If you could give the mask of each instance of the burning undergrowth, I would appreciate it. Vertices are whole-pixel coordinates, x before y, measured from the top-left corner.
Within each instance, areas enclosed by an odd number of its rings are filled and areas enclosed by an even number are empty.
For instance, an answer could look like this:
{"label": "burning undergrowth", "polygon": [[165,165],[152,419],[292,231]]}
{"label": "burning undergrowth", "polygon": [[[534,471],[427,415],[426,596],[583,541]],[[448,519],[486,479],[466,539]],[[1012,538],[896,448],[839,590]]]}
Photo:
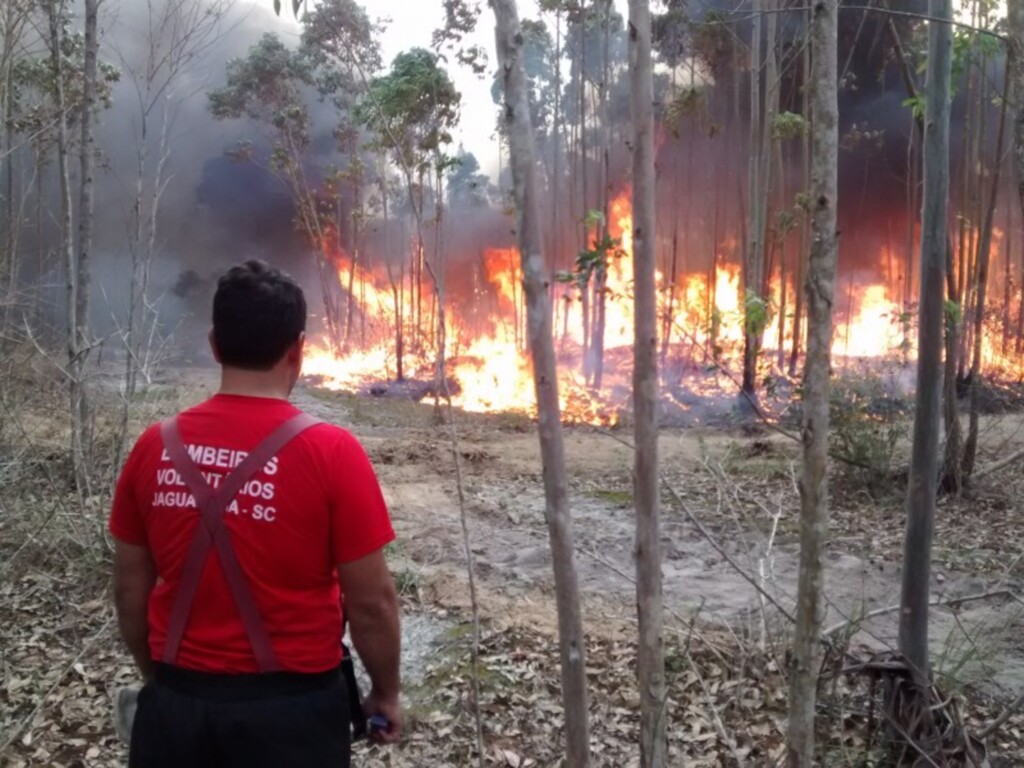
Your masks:
{"label": "burning undergrowth", "polygon": [[[486,246],[455,258],[420,252],[410,265],[372,264],[351,256],[332,236],[323,243],[323,250],[340,286],[344,333],[325,334],[312,342],[304,369],[312,382],[326,388],[417,400],[450,396],[454,405],[470,412],[534,412],[534,397],[526,310],[518,250],[512,247]],[[762,339],[759,398],[786,406],[800,365],[794,354],[794,337],[804,332],[783,309],[796,293],[793,276],[775,275],[764,298],[745,296],[741,266],[742,248],[735,239],[724,238],[711,268],[669,275],[659,270],[660,358],[667,414],[697,410],[723,416],[735,409],[737,388],[734,373],[741,370],[745,330],[755,326]],[[626,187],[611,201],[608,218],[590,222],[590,249],[579,256],[573,269],[554,274],[551,289],[562,411],[567,422],[618,424],[630,410],[633,326],[631,193]],[[838,287],[833,350],[837,370],[893,368],[909,392],[917,335],[913,309],[890,282],[861,271],[844,275]],[[985,332],[984,355],[988,369],[1012,376],[1018,365],[1013,345],[994,326],[1001,313],[993,311],[992,332]],[[897,258],[884,247],[876,258],[883,273]],[[992,250],[1002,248],[997,236]]]}

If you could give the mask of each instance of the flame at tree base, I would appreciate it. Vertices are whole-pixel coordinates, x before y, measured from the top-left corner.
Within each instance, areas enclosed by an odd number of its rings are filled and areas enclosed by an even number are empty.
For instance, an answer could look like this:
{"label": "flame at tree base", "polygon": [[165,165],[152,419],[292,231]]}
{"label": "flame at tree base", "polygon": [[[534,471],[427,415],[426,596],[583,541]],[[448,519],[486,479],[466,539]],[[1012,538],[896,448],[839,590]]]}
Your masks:
{"label": "flame at tree base", "polygon": [[[628,190],[611,202],[609,221],[601,241],[610,244],[599,286],[596,275],[553,284],[551,294],[559,369],[559,393],[564,421],[611,425],[630,410],[634,303],[632,289],[632,219]],[[527,326],[519,254],[514,248],[487,248],[472,265],[472,280],[462,280],[460,296],[446,296],[444,373],[453,405],[466,411],[535,413],[535,391],[527,344]],[[433,285],[422,273],[419,282],[381,270],[370,271],[353,262],[331,241],[322,248],[338,269],[339,281],[359,318],[334,352],[326,341],[308,345],[304,373],[326,388],[362,393],[398,377],[398,339],[402,339],[404,378],[434,383],[417,391],[433,393],[439,389],[436,296]],[[735,241],[722,243],[713,269],[682,275],[673,282],[657,272],[659,331],[669,339],[660,349],[666,397],[683,389],[695,395],[719,397],[734,387],[742,371],[744,329],[753,315],[744,294]],[[854,359],[908,366],[916,354],[915,308],[903,306],[884,283],[847,278],[836,283],[836,319],[832,350],[837,369]],[[759,382],[787,379],[793,345],[795,286],[774,276],[766,297],[761,298]],[[998,349],[996,332],[984,333],[983,358],[986,370],[1020,377],[1020,363],[1004,348]],[[598,297],[604,300],[603,369],[600,388],[592,385],[598,368],[592,343]],[[892,263],[892,255],[881,253],[878,263]],[[998,233],[992,251],[999,249]],[[594,231],[593,248],[600,241]]]}

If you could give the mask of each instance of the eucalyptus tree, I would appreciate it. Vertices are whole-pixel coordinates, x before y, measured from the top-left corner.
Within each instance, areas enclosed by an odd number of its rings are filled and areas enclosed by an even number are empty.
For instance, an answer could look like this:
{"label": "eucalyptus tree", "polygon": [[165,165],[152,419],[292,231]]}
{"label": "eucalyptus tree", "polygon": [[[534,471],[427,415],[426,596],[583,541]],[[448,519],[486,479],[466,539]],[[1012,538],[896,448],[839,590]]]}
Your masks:
{"label": "eucalyptus tree", "polygon": [[[356,112],[358,121],[372,134],[375,145],[385,151],[402,174],[416,230],[416,240],[412,256],[411,271],[413,346],[420,346],[423,334],[423,288],[426,283],[432,286],[431,298],[436,310],[431,327],[437,360],[436,373],[440,385],[445,379],[444,371],[445,341],[443,263],[432,264],[426,259],[425,236],[425,207],[429,196],[435,200],[435,234],[440,235],[442,224],[442,180],[453,164],[448,149],[453,141],[452,131],[458,125],[461,96],[436,53],[422,48],[414,48],[396,55],[388,72],[372,79]],[[440,239],[435,239],[435,262],[441,259]]]}
{"label": "eucalyptus tree", "polygon": [[120,330],[126,351],[123,378],[121,414],[114,466],[120,467],[127,434],[131,403],[136,393],[140,375],[148,377],[156,310],[149,296],[150,273],[158,245],[158,233],[162,225],[161,200],[174,178],[168,171],[168,163],[176,141],[175,130],[182,105],[194,92],[182,87],[193,76],[222,37],[222,21],[232,8],[233,0],[158,0],[146,4],[143,24],[131,29],[132,37],[126,45],[127,35],[114,35],[115,43],[111,46],[118,58],[122,75],[132,95],[130,101],[135,176],[128,220],[127,248],[130,260],[130,281],[127,311]]}
{"label": "eucalyptus tree", "polygon": [[237,161],[257,161],[278,178],[291,194],[298,223],[309,239],[317,264],[328,337],[336,350],[341,345],[341,309],[337,274],[326,247],[330,237],[327,223],[321,215],[317,183],[308,164],[308,154],[312,139],[308,95],[314,84],[310,62],[297,51],[289,48],[274,34],[268,32],[252,46],[245,57],[231,61],[227,64],[225,85],[208,93],[210,110],[216,119],[235,119],[247,117],[267,130],[270,148],[268,157],[262,157],[252,140],[243,141],[229,151]]}
{"label": "eucalyptus tree", "polygon": [[490,205],[488,190],[490,182],[488,176],[481,172],[479,162],[474,154],[460,146],[454,158],[454,164],[447,178],[447,201],[450,208],[456,210],[487,209]]}
{"label": "eucalyptus tree", "polygon": [[1014,111],[1014,127],[1013,152],[1017,176],[1017,187],[1021,211],[1024,215],[1024,0],[1007,0],[1007,37],[1010,42],[1011,57],[1008,61],[1010,75],[1012,80]]}
{"label": "eucalyptus tree", "polygon": [[35,4],[27,0],[11,0],[0,5],[0,170],[2,174],[4,204],[2,225],[3,239],[0,251],[0,303],[5,309],[5,322],[15,300],[18,278],[18,252],[20,229],[20,204],[25,198],[16,193],[13,123],[17,107],[19,85],[17,73],[18,64],[26,54],[24,34],[33,20]]}
{"label": "eucalyptus tree", "polygon": [[630,28],[629,65],[632,122],[634,241],[634,356],[633,395],[635,416],[634,493],[636,512],[635,556],[638,623],[638,683],[641,705],[640,742],[640,765],[644,768],[664,768],[667,764],[666,678],[665,674],[658,459],[658,403],[656,247],[655,160],[651,14],[648,0],[631,0],[629,7]]}
{"label": "eucalyptus tree", "polygon": [[588,695],[586,675],[586,652],[572,524],[558,390],[557,365],[554,347],[549,277],[542,244],[536,164],[526,80],[522,59],[522,34],[515,0],[489,0],[496,22],[496,44],[505,97],[502,111],[505,116],[514,188],[519,248],[527,303],[529,338],[538,414],[538,432],[543,468],[545,511],[551,545],[558,619],[563,711],[566,724],[566,767],[585,768],[590,764]]}
{"label": "eucalyptus tree", "polygon": [[828,527],[828,488],[827,467],[833,310],[838,249],[837,220],[838,196],[838,159],[839,141],[837,41],[838,0],[817,3],[812,13],[810,34],[813,68],[810,73],[812,115],[814,120],[810,198],[811,246],[805,286],[808,317],[808,335],[804,377],[803,458],[799,488],[801,501],[800,552],[795,636],[790,675],[789,700],[788,763],[793,768],[810,768],[814,764],[816,699],[820,661],[820,637],[824,611],[824,557]]}
{"label": "eucalyptus tree", "polygon": [[953,10],[951,0],[929,0],[928,53],[924,119],[924,197],[920,265],[921,293],[917,372],[917,391],[911,457],[906,505],[907,511],[899,624],[899,647],[908,665],[922,707],[930,684],[930,669],[928,648],[929,596],[932,539],[936,507],[943,328],[949,186],[949,144]]}
{"label": "eucalyptus tree", "polygon": [[[69,40],[73,47],[77,38],[68,34],[70,9],[63,0],[47,0],[43,5],[49,44],[46,86],[52,97],[60,197],[59,253],[64,261],[66,297],[66,342],[67,362],[65,372],[68,381],[71,423],[71,450],[75,484],[80,493],[90,494],[92,423],[85,367],[90,354],[96,345],[89,323],[93,218],[93,175],[95,160],[93,140],[93,121],[96,107],[106,103],[105,83],[117,78],[99,63],[99,0],[87,0],[85,7],[84,32],[81,36],[81,69],[71,66],[67,58]],[[73,149],[77,149],[79,164],[78,187],[78,211],[74,210],[70,164]],[[78,129],[78,147],[72,147],[71,126],[73,121]],[[77,237],[72,230],[77,215]]]}
{"label": "eucalyptus tree", "polygon": [[[315,96],[329,101],[335,108],[333,134],[345,138],[354,125],[357,101],[365,95],[365,73],[379,66],[378,29],[369,20],[364,9],[352,0],[326,0],[302,16],[304,30],[299,48],[289,48],[276,35],[267,34],[251,47],[245,57],[228,62],[225,85],[208,93],[210,110],[217,119],[249,118],[263,127],[270,150],[264,159],[255,144],[248,140],[231,150],[238,159],[258,160],[285,185],[293,199],[298,223],[309,238],[317,264],[329,340],[336,350],[342,346],[346,324],[343,317],[344,301],[351,306],[352,296],[344,294],[330,245],[347,227],[339,218],[340,200],[338,184],[324,184],[322,176],[331,176],[336,170],[315,167],[310,156],[314,131],[309,104]],[[362,179],[353,159],[355,154],[349,146],[349,178]]]}

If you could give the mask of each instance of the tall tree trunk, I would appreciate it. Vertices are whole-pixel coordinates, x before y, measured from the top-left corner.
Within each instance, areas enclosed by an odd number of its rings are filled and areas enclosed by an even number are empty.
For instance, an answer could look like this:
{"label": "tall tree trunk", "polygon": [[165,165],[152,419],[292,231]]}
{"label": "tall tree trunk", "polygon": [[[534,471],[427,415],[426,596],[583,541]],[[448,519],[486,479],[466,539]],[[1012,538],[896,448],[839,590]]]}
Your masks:
{"label": "tall tree trunk", "polygon": [[[610,16],[612,8],[612,0],[595,0],[595,11],[600,14],[602,30],[602,56],[599,107],[601,127],[600,182],[600,199],[603,221],[597,228],[602,240],[606,240],[610,230],[610,182],[611,115],[609,105],[610,71]],[[594,273],[594,314],[592,352],[594,366],[593,371],[592,385],[595,390],[600,390],[603,378],[604,351],[607,308],[607,276],[610,252],[604,251]]]}
{"label": "tall tree trunk", "polygon": [[[789,360],[789,376],[795,375],[799,358],[803,333],[803,288],[806,272],[806,264],[810,248],[810,224],[809,211],[804,214],[801,229],[801,247],[798,255],[795,288],[795,299],[792,348]],[[803,189],[810,191],[810,166],[811,162],[810,139],[811,120],[810,109],[810,89],[804,88],[802,97],[803,113],[807,126],[801,139]],[[803,71],[805,80],[810,76],[811,64],[810,44],[803,45]],[[810,34],[811,8],[805,11],[806,16],[805,21],[806,35]]]}
{"label": "tall tree trunk", "polygon": [[496,45],[504,95],[503,118],[506,122],[518,223],[517,229],[527,303],[529,335],[537,402],[539,439],[542,458],[547,520],[552,553],[559,627],[563,708],[566,720],[567,764],[568,768],[582,768],[589,764],[587,682],[585,672],[585,648],[578,579],[575,564],[572,524],[568,506],[568,488],[558,392],[550,299],[546,284],[548,272],[542,251],[535,159],[526,80],[522,60],[523,38],[515,0],[489,0],[496,18]]}
{"label": "tall tree trunk", "polygon": [[899,647],[911,670],[915,684],[922,693],[929,685],[928,614],[932,537],[934,525],[938,463],[943,335],[943,313],[949,191],[949,142],[952,42],[952,0],[929,0],[929,29],[924,148],[924,191],[920,274],[921,288],[916,401],[910,471],[908,484],[899,634]]}
{"label": "tall tree trunk", "polygon": [[98,38],[98,12],[100,0],[85,0],[84,53],[80,123],[80,185],[76,275],[77,288],[74,308],[69,308],[73,318],[76,353],[68,368],[74,381],[72,397],[72,429],[78,433],[77,444],[75,473],[78,490],[87,491],[91,448],[91,418],[84,371],[91,344],[89,321],[93,219],[93,172],[94,166],[93,121],[97,72]]}
{"label": "tall tree trunk", "polygon": [[761,104],[762,32],[762,11],[765,0],[752,0],[753,11],[750,68],[750,127],[749,146],[750,150],[748,190],[749,202],[749,228],[743,274],[743,293],[740,310],[743,316],[744,334],[744,349],[741,404],[756,396],[756,384],[758,353],[758,335],[752,321],[752,303],[760,297],[761,275],[759,268],[762,260],[763,209],[766,203],[762,196],[761,169],[762,128],[764,115]]}
{"label": "tall tree trunk", "polygon": [[80,490],[84,490],[84,477],[81,473],[86,468],[82,411],[85,398],[83,388],[80,342],[77,323],[78,293],[80,289],[76,250],[72,234],[72,197],[70,176],[66,102],[64,89],[63,44],[64,8],[60,0],[51,0],[47,7],[51,64],[55,88],[57,161],[60,190],[60,252],[64,261],[66,285],[67,319],[66,342],[68,361],[70,415],[72,420],[71,449],[75,480]]}
{"label": "tall tree trunk", "polygon": [[799,489],[801,498],[801,541],[793,663],[790,675],[789,707],[788,764],[794,768],[810,768],[814,764],[816,695],[820,660],[820,636],[824,610],[823,590],[824,574],[823,556],[828,532],[828,501],[827,464],[832,327],[837,253],[838,99],[837,39],[838,0],[824,0],[815,4],[811,21],[812,70],[811,75],[811,109],[814,116],[810,197],[811,243],[805,287],[808,331],[804,378],[803,463]]}
{"label": "tall tree trunk", "polygon": [[667,757],[666,719],[666,687],[663,650],[663,607],[660,540],[657,425],[658,381],[657,349],[656,222],[650,0],[629,0],[629,70],[633,129],[633,259],[635,331],[633,380],[635,433],[634,495],[636,515],[635,555],[637,576],[638,644],[638,680],[641,704],[640,761],[641,768],[664,768]]}
{"label": "tall tree trunk", "polygon": [[[1008,61],[1008,71],[1012,80],[1012,92],[1014,96],[1014,139],[1013,152],[1017,174],[1017,185],[1021,212],[1024,217],[1024,0],[1007,0],[1008,14],[1007,18],[1011,55]],[[1024,316],[1024,300],[1020,311]]]}
{"label": "tall tree trunk", "polygon": [[[981,362],[985,330],[985,314],[993,229],[1000,184],[1006,123],[1011,89],[1011,80],[1008,68],[1004,75],[1004,84],[992,175],[992,183],[981,228],[977,254],[977,282],[972,355],[970,374],[970,402],[968,435],[964,445],[964,452],[961,470],[964,481],[969,481],[974,469],[978,444],[980,420]],[[1007,50],[1008,57],[1012,58],[1012,50]]]}

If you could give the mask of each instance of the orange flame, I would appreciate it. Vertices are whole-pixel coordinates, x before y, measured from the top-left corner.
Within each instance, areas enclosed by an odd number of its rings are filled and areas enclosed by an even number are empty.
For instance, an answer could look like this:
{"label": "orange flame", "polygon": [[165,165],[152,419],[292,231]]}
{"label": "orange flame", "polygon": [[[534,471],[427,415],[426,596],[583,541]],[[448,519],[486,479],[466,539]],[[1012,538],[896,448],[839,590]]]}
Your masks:
{"label": "orange flame", "polygon": [[[471,412],[534,411],[534,386],[528,350],[526,314],[519,253],[514,248],[487,248],[477,266],[479,280],[471,296],[446,297],[446,374],[458,383],[452,404]],[[331,237],[322,247],[336,266],[341,286],[352,286],[348,300],[357,302],[361,317],[358,343],[350,340],[344,353],[336,357],[325,343],[309,345],[304,371],[330,388],[359,390],[371,382],[394,379],[397,371],[396,336],[400,330],[405,340],[405,374],[430,379],[435,376],[437,349],[433,333],[418,334],[414,320],[414,292],[419,289],[429,305],[433,287],[425,277],[417,287],[406,272],[398,275],[379,268],[370,270],[352,262]],[[633,284],[633,219],[628,189],[610,202],[606,234],[619,244],[608,261],[604,279],[605,323],[604,346],[606,357],[615,360],[616,369],[600,391],[592,391],[578,371],[586,348],[584,307],[577,285],[558,287],[556,343],[563,356],[558,381],[564,417],[571,421],[612,423],[628,399],[634,317]],[[692,359],[741,371],[745,318],[742,270],[737,264],[737,241],[728,239],[720,244],[714,270],[681,274],[674,284],[658,271],[660,333],[669,332],[674,350],[685,349]],[[913,355],[916,343],[905,308],[882,282],[857,282],[844,287],[839,283],[835,294],[836,318],[832,349],[836,358],[881,358],[893,354]],[[767,374],[780,358],[770,352],[778,345],[782,287],[776,274],[771,285],[761,364]],[[1015,366],[997,347],[997,334],[987,334],[983,350],[987,367]],[[783,340],[787,348],[792,344],[795,286],[790,280],[785,287],[788,308]]]}

